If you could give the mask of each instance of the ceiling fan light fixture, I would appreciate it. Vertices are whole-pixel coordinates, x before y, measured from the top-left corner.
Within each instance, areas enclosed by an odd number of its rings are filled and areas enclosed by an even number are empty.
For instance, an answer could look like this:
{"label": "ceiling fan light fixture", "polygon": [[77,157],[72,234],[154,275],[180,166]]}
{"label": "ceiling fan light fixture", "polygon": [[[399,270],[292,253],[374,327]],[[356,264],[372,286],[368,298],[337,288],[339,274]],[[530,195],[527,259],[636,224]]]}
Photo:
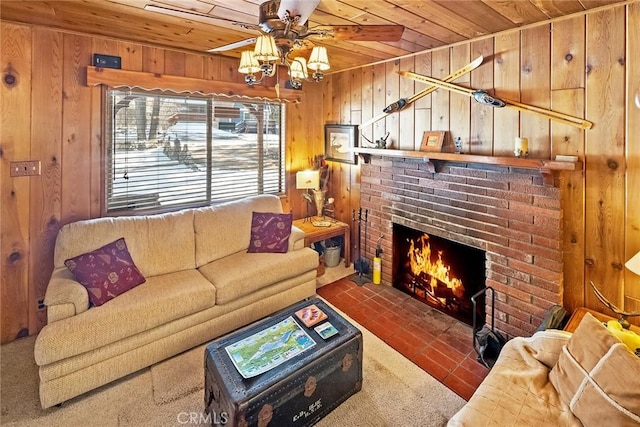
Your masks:
{"label": "ceiling fan light fixture", "polygon": [[274,37],[270,35],[260,35],[257,39],[253,54],[256,60],[266,62],[270,62],[278,60],[280,56]]}
{"label": "ceiling fan light fixture", "polygon": [[325,71],[330,69],[330,66],[327,52],[326,47],[322,46],[314,46],[311,52],[307,66],[310,69],[317,71]]}
{"label": "ceiling fan light fixture", "polygon": [[249,50],[246,50],[241,53],[241,58],[239,67],[238,72],[245,74],[251,74],[259,72],[261,70],[260,65],[254,55],[253,51]]}
{"label": "ceiling fan light fixture", "polygon": [[[270,0],[261,4],[261,25],[267,21],[273,23],[271,31],[256,38],[253,52],[242,52],[238,72],[245,74],[245,82],[250,85],[260,83],[264,77],[274,77],[278,65],[288,66],[291,86],[296,89],[301,88],[303,81],[312,81],[319,82],[325,77],[323,72],[330,69],[329,59],[326,47],[320,46],[314,46],[308,61],[303,57],[289,58],[292,51],[303,46],[302,40],[307,36],[306,29],[301,30],[302,25],[298,25],[297,14],[288,9],[282,10],[282,3],[278,0]],[[284,30],[276,25],[272,18],[278,5],[286,18],[286,26]],[[320,1],[310,0],[306,11],[309,15]],[[258,72],[263,73],[258,80],[256,76]],[[309,76],[309,70],[313,70],[313,74]],[[298,4],[298,0],[294,0],[294,4]]]}
{"label": "ceiling fan light fixture", "polygon": [[293,78],[303,80],[307,78],[308,76],[306,60],[302,57],[297,57],[291,62],[289,74],[293,80]]}

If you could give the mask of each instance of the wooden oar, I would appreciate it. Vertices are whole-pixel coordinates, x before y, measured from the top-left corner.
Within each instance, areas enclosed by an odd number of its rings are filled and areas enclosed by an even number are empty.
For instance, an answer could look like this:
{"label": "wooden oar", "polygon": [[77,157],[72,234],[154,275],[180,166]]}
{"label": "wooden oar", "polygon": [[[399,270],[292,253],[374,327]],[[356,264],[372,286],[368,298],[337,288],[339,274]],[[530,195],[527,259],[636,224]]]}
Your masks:
{"label": "wooden oar", "polygon": [[402,76],[418,81],[431,84],[438,87],[446,89],[455,93],[469,96],[475,99],[477,102],[495,107],[508,107],[527,112],[568,125],[585,129],[589,129],[593,126],[592,122],[565,114],[518,102],[505,99],[496,98],[489,95],[485,91],[467,88],[454,84],[411,72],[407,71],[397,71]]}

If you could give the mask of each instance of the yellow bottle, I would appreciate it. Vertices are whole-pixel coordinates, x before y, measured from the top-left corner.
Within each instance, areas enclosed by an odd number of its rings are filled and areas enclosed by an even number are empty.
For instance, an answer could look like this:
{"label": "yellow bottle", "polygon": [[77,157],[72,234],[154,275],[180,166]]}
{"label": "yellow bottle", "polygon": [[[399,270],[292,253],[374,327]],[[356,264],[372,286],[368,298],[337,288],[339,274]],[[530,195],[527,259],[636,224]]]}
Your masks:
{"label": "yellow bottle", "polygon": [[381,255],[383,251],[380,245],[380,242],[384,235],[381,235],[378,239],[375,253],[375,257],[373,259],[373,265],[372,282],[377,285],[381,284]]}
{"label": "yellow bottle", "polygon": [[377,256],[373,258],[373,275],[372,279],[374,284],[379,285],[381,282],[381,257]]}

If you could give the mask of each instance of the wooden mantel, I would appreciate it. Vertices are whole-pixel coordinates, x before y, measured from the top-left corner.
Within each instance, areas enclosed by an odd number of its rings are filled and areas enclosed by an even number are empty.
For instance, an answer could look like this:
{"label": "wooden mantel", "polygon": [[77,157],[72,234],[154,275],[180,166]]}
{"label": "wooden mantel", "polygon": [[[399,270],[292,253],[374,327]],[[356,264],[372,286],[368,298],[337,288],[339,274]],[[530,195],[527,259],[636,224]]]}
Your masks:
{"label": "wooden mantel", "polygon": [[417,158],[422,159],[430,165],[429,170],[435,173],[435,167],[432,161],[449,161],[497,165],[523,168],[528,169],[538,169],[542,174],[547,175],[554,171],[578,171],[582,170],[583,166],[582,162],[559,161],[546,159],[520,158],[514,157],[487,156],[483,155],[460,154],[445,152],[436,152],[416,151],[392,149],[380,149],[360,147],[355,147],[350,150],[360,155],[366,163],[369,163],[371,156],[413,158]]}
{"label": "wooden mantel", "polygon": [[155,90],[170,91],[176,93],[196,93],[204,95],[216,95],[232,97],[253,98],[259,98],[291,102],[300,102],[300,92],[291,89],[281,88],[278,97],[275,88],[260,85],[252,86],[242,83],[210,80],[145,72],[87,66],[86,82],[87,86],[94,86],[102,84],[112,87],[135,87],[147,90]]}

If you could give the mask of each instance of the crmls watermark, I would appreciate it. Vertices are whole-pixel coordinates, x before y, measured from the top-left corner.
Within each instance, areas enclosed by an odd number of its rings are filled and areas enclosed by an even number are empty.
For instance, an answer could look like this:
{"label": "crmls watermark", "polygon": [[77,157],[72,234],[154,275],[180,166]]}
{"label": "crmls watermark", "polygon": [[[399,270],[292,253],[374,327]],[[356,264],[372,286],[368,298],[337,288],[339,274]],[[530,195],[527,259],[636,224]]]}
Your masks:
{"label": "crmls watermark", "polygon": [[186,425],[223,425],[227,424],[228,420],[228,414],[225,412],[218,413],[212,412],[213,413],[195,412],[181,412],[177,414],[177,420],[179,424]]}

